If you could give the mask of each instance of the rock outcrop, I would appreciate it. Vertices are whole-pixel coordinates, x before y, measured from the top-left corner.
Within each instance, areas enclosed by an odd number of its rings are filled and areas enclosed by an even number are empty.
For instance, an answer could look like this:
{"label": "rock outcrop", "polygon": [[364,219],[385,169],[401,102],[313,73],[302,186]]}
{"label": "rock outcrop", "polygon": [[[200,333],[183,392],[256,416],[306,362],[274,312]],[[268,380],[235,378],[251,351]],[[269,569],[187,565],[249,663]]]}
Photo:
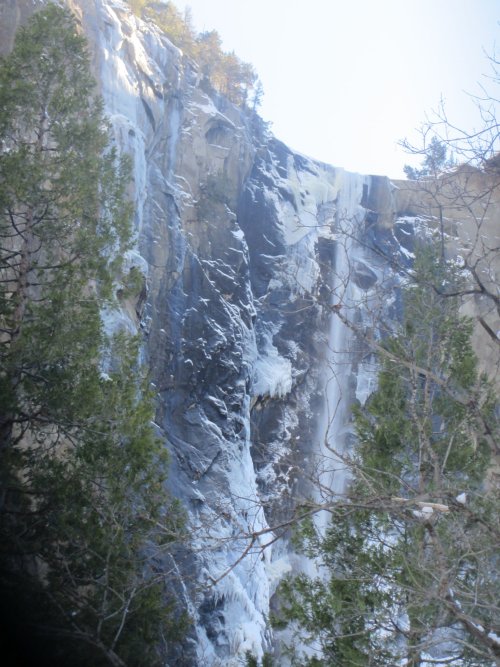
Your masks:
{"label": "rock outcrop", "polygon": [[[158,397],[157,425],[171,454],[171,487],[188,508],[193,544],[189,552],[164,564],[179,573],[179,591],[195,625],[182,650],[170,656],[169,665],[237,665],[247,650],[259,656],[273,644],[268,621],[273,592],[283,573],[302,566],[288,543],[286,531],[271,545],[278,532],[267,532],[288,516],[294,498],[315,495],[312,477],[330,475],[320,464],[322,452],[329,442],[350,444],[350,404],[365,400],[373,387],[374,377],[365,350],[331,312],[340,305],[359,326],[370,327],[375,306],[381,307],[380,286],[391,287],[396,279],[386,260],[388,255],[405,264],[411,257],[416,218],[437,214],[410,183],[348,173],[292,152],[269,134],[255,113],[235,106],[211,89],[194,64],[151,23],[138,20],[121,0],[68,0],[88,41],[94,69],[118,149],[132,156],[134,166],[130,194],[135,204],[136,250],[125,259],[145,277],[141,301],[105,318],[110,332],[122,327],[143,333],[144,353]],[[9,0],[0,7],[1,44],[8,50],[14,30],[40,3],[25,0]],[[374,241],[388,252],[386,258],[373,250]],[[397,311],[397,299],[381,305]]]}

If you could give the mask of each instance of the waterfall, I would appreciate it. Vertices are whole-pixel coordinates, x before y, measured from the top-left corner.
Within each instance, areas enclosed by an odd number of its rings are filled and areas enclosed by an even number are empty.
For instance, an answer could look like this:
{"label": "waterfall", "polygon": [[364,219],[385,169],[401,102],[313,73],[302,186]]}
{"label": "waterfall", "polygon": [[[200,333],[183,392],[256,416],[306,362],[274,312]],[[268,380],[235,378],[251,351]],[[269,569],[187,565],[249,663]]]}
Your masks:
{"label": "waterfall", "polygon": [[[319,504],[328,504],[343,493],[348,477],[348,473],[342,459],[347,447],[347,437],[350,432],[350,408],[355,398],[352,389],[353,384],[352,349],[354,334],[332,311],[330,318],[323,382],[325,388],[324,407],[318,430],[318,441],[316,457],[317,483],[315,499]],[[331,252],[332,277],[330,287],[329,304],[332,309],[338,309],[351,320],[361,306],[359,290],[353,280],[353,261],[360,250],[356,242],[359,226],[363,223],[366,211],[361,205],[363,187],[368,185],[369,177],[341,171],[341,179],[336,200],[334,242]],[[321,511],[315,519],[317,529],[324,534],[330,518],[329,511]]]}

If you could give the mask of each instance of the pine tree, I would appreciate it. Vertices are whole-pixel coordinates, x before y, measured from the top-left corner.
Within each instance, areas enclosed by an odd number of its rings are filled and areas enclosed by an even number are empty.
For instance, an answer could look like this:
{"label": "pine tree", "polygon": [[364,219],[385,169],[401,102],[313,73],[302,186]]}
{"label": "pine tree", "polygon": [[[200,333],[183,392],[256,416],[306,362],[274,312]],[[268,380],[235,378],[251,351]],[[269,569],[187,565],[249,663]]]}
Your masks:
{"label": "pine tree", "polygon": [[49,664],[96,665],[151,665],[157,663],[156,646],[168,626],[168,600],[164,577],[156,576],[149,565],[182,531],[181,512],[164,491],[167,460],[152,427],[154,405],[143,370],[138,364],[138,341],[121,335],[110,341],[104,333],[100,315],[102,305],[113,308],[112,283],[120,274],[120,259],[130,240],[130,208],[123,194],[129,173],[127,160],[119,160],[109,145],[108,129],[90,71],[84,40],[77,33],[72,14],[52,4],[38,12],[18,33],[13,52],[0,63],[0,402],[3,408],[0,420],[0,585],[3,611],[9,614],[9,624],[22,636],[36,637],[37,664],[43,664],[44,651]]}
{"label": "pine tree", "polygon": [[[3,416],[1,426],[1,446],[5,448],[10,438],[17,438],[24,430],[53,419],[58,404],[44,385],[60,383],[61,396],[71,388],[71,365],[79,348],[94,339],[89,355],[94,355],[99,344],[99,317],[95,291],[89,288],[90,281],[96,281],[100,294],[109,292],[113,271],[109,258],[125,248],[130,235],[128,206],[122,202],[127,164],[118,164],[113,151],[107,151],[108,135],[100,100],[90,94],[94,87],[82,38],[77,35],[68,14],[51,5],[33,18],[29,26],[21,30],[12,54],[3,62],[0,74],[0,137],[2,152],[0,164],[0,268],[2,341],[0,351],[2,366],[8,370],[2,377]],[[38,349],[51,338],[50,360]],[[75,326],[75,317],[86,323],[82,328]]]}
{"label": "pine tree", "polygon": [[446,144],[442,142],[435,136],[433,136],[425,152],[421,168],[414,168],[409,165],[405,165],[403,169],[405,174],[409,180],[416,180],[428,178],[437,178],[441,172],[448,168],[452,167],[454,163],[452,158],[448,157],[448,152]]}

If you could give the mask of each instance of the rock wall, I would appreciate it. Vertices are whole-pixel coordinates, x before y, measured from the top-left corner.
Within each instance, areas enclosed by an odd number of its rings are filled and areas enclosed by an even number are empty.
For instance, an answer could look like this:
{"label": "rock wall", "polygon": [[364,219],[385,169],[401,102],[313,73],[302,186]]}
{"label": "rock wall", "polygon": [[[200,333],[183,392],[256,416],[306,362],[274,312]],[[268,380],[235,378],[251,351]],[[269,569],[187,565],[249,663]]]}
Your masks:
{"label": "rock wall", "polygon": [[[283,520],[299,496],[313,493],[306,471],[314,472],[327,425],[326,387],[331,363],[329,313],[319,303],[330,298],[319,290],[340,280],[335,267],[336,239],[343,220],[365,220],[361,200],[371,189],[370,179],[351,175],[295,154],[268,134],[258,116],[237,108],[211,90],[192,63],[151,25],[137,20],[120,1],[74,2],[91,45],[92,58],[118,147],[133,156],[134,174],[131,194],[136,204],[137,253],[127,259],[145,274],[146,291],[137,313],[124,312],[106,320],[109,329],[140,327],[145,339],[145,354],[158,395],[157,424],[171,453],[171,487],[189,509],[193,548],[165,565],[179,571],[179,591],[196,624],[182,650],[169,656],[169,664],[236,665],[247,650],[259,656],[273,644],[268,622],[272,594],[282,573],[300,566],[285,537],[264,549],[277,536],[267,529]],[[343,393],[346,402],[356,391],[354,374],[350,390]]]}
{"label": "rock wall", "polygon": [[[158,396],[157,426],[171,454],[170,486],[188,508],[193,543],[188,552],[172,555],[161,565],[178,571],[180,594],[195,624],[183,647],[167,657],[170,665],[238,665],[247,650],[259,657],[273,645],[268,620],[274,590],[282,574],[305,566],[289,546],[287,530],[267,530],[285,520],[299,497],[322,498],[313,482],[318,479],[337,486],[343,483],[341,465],[334,478],[323,458],[329,444],[348,447],[351,436],[349,406],[357,400],[364,401],[373,387],[374,371],[366,350],[332,313],[341,302],[344,313],[361,327],[371,328],[381,307],[395,317],[398,306],[394,293],[395,275],[385,258],[372,250],[375,243],[403,264],[410,261],[413,233],[422,202],[406,183],[391,184],[386,178],[354,175],[294,153],[270,135],[256,114],[237,108],[212,90],[193,63],[165,38],[153,24],[136,19],[121,0],[68,0],[88,40],[93,65],[118,149],[132,156],[134,166],[130,194],[135,203],[136,248],[125,260],[144,275],[144,290],[138,303],[125,305],[120,312],[103,314],[108,330],[142,331],[145,355]],[[0,9],[1,35],[9,35],[41,3],[28,0],[7,0]]]}

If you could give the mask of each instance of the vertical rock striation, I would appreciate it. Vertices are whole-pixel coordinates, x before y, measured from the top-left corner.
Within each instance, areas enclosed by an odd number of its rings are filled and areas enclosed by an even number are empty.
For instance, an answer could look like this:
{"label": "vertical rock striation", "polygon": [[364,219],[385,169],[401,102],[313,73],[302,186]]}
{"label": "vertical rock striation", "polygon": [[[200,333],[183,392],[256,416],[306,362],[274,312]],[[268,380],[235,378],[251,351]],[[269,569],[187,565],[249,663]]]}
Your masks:
{"label": "vertical rock striation", "polygon": [[[158,397],[157,427],[171,453],[171,487],[188,509],[192,542],[189,552],[174,554],[161,565],[179,572],[179,593],[195,624],[182,649],[168,657],[169,665],[238,665],[247,650],[259,657],[273,645],[268,620],[272,596],[282,573],[303,567],[287,541],[287,533],[268,547],[278,533],[267,529],[284,522],[301,496],[325,500],[314,485],[314,478],[337,486],[344,483],[340,464],[336,477],[324,462],[329,445],[350,447],[349,406],[368,397],[375,377],[367,351],[333,313],[341,301],[346,316],[366,330],[374,326],[371,318],[382,306],[393,316],[399,307],[393,294],[396,278],[384,257],[371,249],[375,245],[398,257],[399,262],[410,261],[415,215],[410,200],[384,177],[362,177],[315,161],[294,152],[268,134],[262,121],[252,112],[238,108],[211,89],[194,64],[151,23],[138,20],[121,0],[67,0],[88,40],[94,69],[118,149],[134,159],[130,195],[135,203],[136,248],[126,256],[127,265],[142,273],[144,286],[138,302],[104,315],[108,330],[140,331],[144,339],[144,353]],[[10,34],[40,3],[29,0],[10,0],[1,7],[2,34]],[[380,286],[391,288],[391,300],[381,301]]]}
{"label": "vertical rock striation", "polygon": [[182,652],[169,656],[172,664],[235,664],[247,650],[259,656],[272,645],[268,621],[271,597],[281,574],[299,565],[285,539],[263,550],[274,534],[265,530],[285,518],[299,495],[312,493],[304,469],[314,470],[325,428],[325,388],[328,378],[330,322],[320,287],[338,280],[334,257],[340,257],[337,239],[343,220],[364,220],[361,200],[371,181],[298,156],[268,135],[257,116],[236,107],[207,87],[196,67],[151,24],[138,21],[120,1],[99,0],[89,3],[74,1],[90,44],[98,79],[119,149],[133,156],[134,172],[130,195],[135,199],[137,248],[126,260],[145,275],[145,291],[136,312],[124,312],[106,321],[110,330],[123,326],[142,329],[146,355],[158,395],[157,424],[171,452],[171,487],[188,507],[193,543],[189,553],[178,554],[163,566],[179,571],[179,591],[196,625]]}
{"label": "vertical rock striation", "polygon": [[[314,492],[308,476],[314,474],[326,432],[333,430],[328,418],[334,398],[325,399],[329,365],[337,363],[332,345],[344,348],[349,336],[330,327],[330,294],[351,272],[340,236],[344,221],[364,222],[366,209],[360,204],[369,191],[371,181],[297,155],[267,133],[261,120],[254,113],[238,108],[211,89],[194,64],[151,23],[138,20],[121,0],[67,0],[88,40],[91,59],[117,148],[132,157],[134,171],[129,193],[135,204],[136,247],[124,260],[143,276],[143,290],[136,304],[124,303],[121,311],[103,313],[108,331],[140,331],[144,339],[144,353],[158,397],[157,426],[171,454],[171,488],[187,506],[193,543],[187,552],[172,554],[160,566],[179,572],[179,593],[195,624],[182,649],[167,658],[170,665],[237,665],[247,650],[259,657],[272,643],[268,620],[272,595],[282,573],[301,566],[284,537],[264,550],[276,534],[267,529],[286,518],[298,497]],[[2,31],[10,35],[43,1],[13,0],[2,7]],[[356,391],[351,361],[337,376],[350,385],[343,398],[346,405]],[[343,412],[330,438],[345,437],[347,412]],[[370,269],[357,269],[360,283],[372,280]]]}

